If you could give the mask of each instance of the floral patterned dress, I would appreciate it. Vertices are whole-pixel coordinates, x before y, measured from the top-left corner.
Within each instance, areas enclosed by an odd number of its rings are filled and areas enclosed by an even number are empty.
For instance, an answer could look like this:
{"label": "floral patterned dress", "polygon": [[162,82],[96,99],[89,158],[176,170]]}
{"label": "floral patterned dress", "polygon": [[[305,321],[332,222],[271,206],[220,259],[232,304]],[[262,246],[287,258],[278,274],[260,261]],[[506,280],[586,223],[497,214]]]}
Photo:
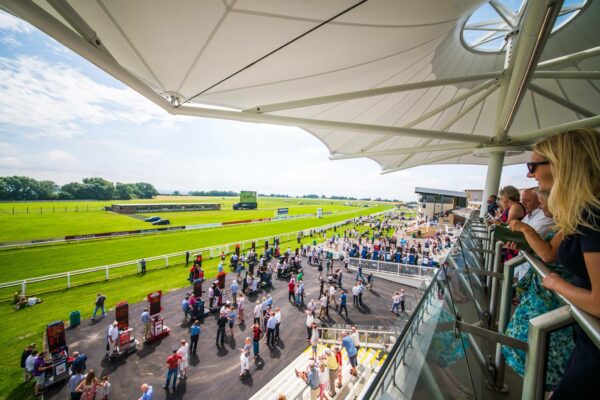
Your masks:
{"label": "floral patterned dress", "polygon": [[[517,283],[516,288],[520,301],[507,327],[506,335],[524,341],[528,341],[529,320],[547,312],[554,310],[562,305],[554,293],[542,287],[539,275],[531,267],[523,278]],[[559,381],[563,374],[568,359],[574,348],[574,341],[571,327],[566,327],[551,333],[550,337],[546,381],[546,390],[551,390]],[[502,346],[502,352],[508,365],[523,378],[526,356],[526,352],[507,346]],[[571,275],[565,268],[559,265],[548,265],[566,280],[570,281]]]}

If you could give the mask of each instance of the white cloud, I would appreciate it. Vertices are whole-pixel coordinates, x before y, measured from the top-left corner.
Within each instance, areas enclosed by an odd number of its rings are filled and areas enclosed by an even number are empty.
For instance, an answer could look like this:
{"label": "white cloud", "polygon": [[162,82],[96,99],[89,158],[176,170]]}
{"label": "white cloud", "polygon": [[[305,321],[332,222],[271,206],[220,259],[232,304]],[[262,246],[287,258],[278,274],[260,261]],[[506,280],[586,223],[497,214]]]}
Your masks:
{"label": "white cloud", "polygon": [[30,33],[34,31],[34,29],[31,25],[26,22],[7,13],[0,11],[0,30],[9,31],[20,33]]}
{"label": "white cloud", "polygon": [[56,150],[51,150],[46,153],[46,157],[47,161],[54,163],[68,164],[72,164],[76,162],[77,158],[69,152],[59,149],[54,149]]}
{"label": "white cloud", "polygon": [[0,58],[0,107],[3,111],[0,115],[0,122],[14,126],[33,129],[33,135],[56,137],[70,137],[79,133],[88,125],[98,125],[109,122],[143,124],[151,122],[159,124],[170,122],[173,118],[138,94],[127,88],[117,88],[95,82],[76,69],[64,64],[50,63],[37,57],[21,56],[17,58]]}
{"label": "white cloud", "polygon": [[8,34],[1,37],[0,38],[0,44],[7,47],[12,48],[22,47],[22,43],[18,40],[17,40],[15,36],[10,34]]}

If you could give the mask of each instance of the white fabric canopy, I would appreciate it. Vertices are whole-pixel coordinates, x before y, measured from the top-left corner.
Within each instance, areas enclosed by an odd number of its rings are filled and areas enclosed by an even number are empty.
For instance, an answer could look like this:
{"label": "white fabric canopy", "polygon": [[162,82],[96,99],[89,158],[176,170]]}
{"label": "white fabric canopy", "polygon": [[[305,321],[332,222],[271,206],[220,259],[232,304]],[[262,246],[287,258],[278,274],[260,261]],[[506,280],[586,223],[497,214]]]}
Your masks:
{"label": "white fabric canopy", "polygon": [[[523,136],[534,131],[597,116],[600,112],[599,76],[592,74],[600,70],[600,55],[594,48],[600,46],[600,1],[593,1],[570,23],[543,41],[540,62],[588,50],[593,54],[537,69],[532,77],[523,78],[518,65],[505,70],[505,53],[480,53],[466,48],[461,40],[461,29],[471,13],[485,2],[480,0],[133,0],[64,1],[64,0],[0,0],[2,8],[25,19],[173,113],[302,126],[325,144],[334,158],[369,157],[378,162],[386,172],[431,163],[487,164],[486,151],[474,148],[501,145],[508,151],[504,164],[523,163],[529,156],[521,151],[531,142],[531,136]],[[509,130],[504,135],[498,133],[498,123],[507,121],[498,117],[510,97],[510,80],[523,79],[526,88]],[[430,87],[399,87],[379,94],[372,89],[434,81],[442,81]],[[530,35],[533,41],[537,32],[528,33],[529,24],[521,27],[514,43]],[[225,107],[237,111],[211,111],[197,105]],[[516,65],[530,54],[514,54]],[[520,137],[529,137],[529,141],[513,148]],[[340,95],[340,98],[317,99],[322,96]],[[444,82],[456,77],[458,82]],[[411,128],[403,131],[388,128]],[[491,138],[504,138],[492,143]],[[580,72],[560,75],[561,72]]]}

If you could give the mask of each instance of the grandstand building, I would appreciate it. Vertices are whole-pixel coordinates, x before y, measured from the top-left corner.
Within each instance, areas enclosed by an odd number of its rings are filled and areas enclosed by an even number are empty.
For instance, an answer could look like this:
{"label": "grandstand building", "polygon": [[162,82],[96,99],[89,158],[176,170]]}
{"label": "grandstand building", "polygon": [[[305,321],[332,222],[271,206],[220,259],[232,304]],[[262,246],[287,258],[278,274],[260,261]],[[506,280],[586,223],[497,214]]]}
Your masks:
{"label": "grandstand building", "polygon": [[146,203],[144,204],[113,204],[107,209],[110,211],[123,214],[147,213],[158,212],[167,212],[190,211],[206,211],[221,210],[221,204],[215,203]]}

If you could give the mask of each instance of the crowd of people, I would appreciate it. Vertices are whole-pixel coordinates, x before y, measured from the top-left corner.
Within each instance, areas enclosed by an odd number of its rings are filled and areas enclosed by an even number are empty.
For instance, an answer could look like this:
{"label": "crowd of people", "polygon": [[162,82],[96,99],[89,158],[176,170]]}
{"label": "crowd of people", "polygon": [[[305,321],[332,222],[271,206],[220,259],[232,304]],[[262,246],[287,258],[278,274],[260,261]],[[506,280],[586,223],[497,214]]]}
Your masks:
{"label": "crowd of people", "polygon": [[[319,244],[301,246],[294,251],[288,247],[286,251],[279,251],[279,242],[275,241],[270,250],[259,255],[254,248],[245,253],[235,253],[229,258],[231,283],[226,286],[225,255],[222,255],[215,281],[207,281],[202,265],[202,255],[186,255],[186,266],[190,267],[186,275],[193,288],[199,282],[204,284],[207,303],[194,289],[181,297],[182,326],[189,326],[189,336],[181,339],[179,346],[173,348],[165,361],[166,376],[162,387],[167,391],[177,391],[178,382],[188,379],[189,359],[197,353],[200,336],[206,334],[206,329],[202,327],[206,311],[215,315],[215,345],[219,348],[235,345],[235,337],[241,333],[243,338],[243,346],[240,350],[240,379],[244,380],[250,373],[252,362],[259,364],[263,362],[260,351],[262,346],[267,346],[271,351],[281,343],[280,335],[294,334],[280,327],[284,319],[283,304],[276,304],[271,294],[272,287],[266,286],[274,278],[286,283],[289,303],[306,314],[307,339],[313,350],[313,359],[320,372],[319,384],[322,397],[324,392],[324,383],[337,380],[338,385],[342,385],[342,351],[348,351],[349,368],[356,374],[356,349],[359,345],[357,333],[347,335],[355,340],[355,348],[343,341],[319,355],[316,350],[320,342],[318,325],[332,320],[329,313],[334,310],[348,322],[348,294],[352,292],[354,308],[364,308],[363,292],[372,287],[373,277],[359,270],[355,278],[348,269],[347,257],[337,260]],[[89,400],[96,398],[108,399],[112,387],[107,376],[97,377],[93,369],[88,370],[86,365],[87,356],[74,352],[70,360],[72,372],[68,384],[71,398]],[[22,361],[24,379],[36,379],[35,395],[43,393],[45,371],[53,366],[40,362],[48,356],[29,347]],[[115,321],[108,325],[105,334],[108,355],[119,355],[119,324]],[[92,322],[107,317],[105,306],[108,297],[98,292],[93,303]],[[148,308],[144,308],[138,319],[143,326],[143,340],[151,340],[152,317]],[[306,282],[302,263],[308,257],[310,268],[317,272],[317,279]],[[145,382],[141,387],[140,400],[152,400],[154,388]],[[399,314],[400,297],[393,295],[393,301],[392,312]],[[380,220],[359,218],[356,223],[373,223]],[[313,237],[322,239],[322,232],[313,232]],[[307,285],[312,289],[310,298],[306,299]],[[344,287],[344,275],[348,276],[349,288]],[[249,331],[244,328],[246,321],[251,322]],[[352,229],[343,232],[345,236],[357,230]],[[332,383],[328,394],[335,392],[335,387]]]}

